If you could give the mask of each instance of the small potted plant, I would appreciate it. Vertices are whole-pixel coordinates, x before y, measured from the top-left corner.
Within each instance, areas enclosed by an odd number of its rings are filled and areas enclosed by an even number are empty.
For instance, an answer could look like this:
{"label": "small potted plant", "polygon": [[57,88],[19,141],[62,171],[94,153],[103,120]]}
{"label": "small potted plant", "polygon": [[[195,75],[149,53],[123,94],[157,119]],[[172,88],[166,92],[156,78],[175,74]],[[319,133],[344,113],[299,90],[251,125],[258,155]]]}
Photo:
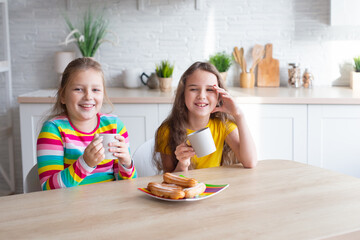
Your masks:
{"label": "small potted plant", "polygon": [[354,62],[355,66],[354,65],[354,70],[351,75],[350,82],[350,87],[354,90],[360,91],[360,56],[354,58]]}
{"label": "small potted plant", "polygon": [[162,92],[167,92],[171,91],[172,87],[172,76],[174,68],[174,65],[172,64],[167,60],[164,60],[159,63],[161,64],[156,64],[156,73],[158,77],[159,81],[160,89]]}
{"label": "small potted plant", "polygon": [[[105,42],[109,42],[113,44],[113,45],[117,45],[118,39],[117,35],[113,32],[107,29],[108,25],[108,21],[104,19],[103,14],[96,14],[89,8],[85,13],[83,17],[83,26],[79,28],[75,27],[67,15],[64,15],[65,20],[68,27],[70,31],[63,44],[67,45],[67,44],[75,41],[83,57],[94,57],[96,52],[101,44]],[[116,38],[116,42],[110,41],[112,40],[105,39],[107,33],[112,33]],[[69,38],[74,37],[71,39]]]}
{"label": "small potted plant", "polygon": [[224,82],[226,81],[227,73],[228,70],[232,64],[232,59],[231,55],[228,54],[223,51],[224,52],[219,52],[211,56],[210,55],[209,62],[215,66],[220,73]]}

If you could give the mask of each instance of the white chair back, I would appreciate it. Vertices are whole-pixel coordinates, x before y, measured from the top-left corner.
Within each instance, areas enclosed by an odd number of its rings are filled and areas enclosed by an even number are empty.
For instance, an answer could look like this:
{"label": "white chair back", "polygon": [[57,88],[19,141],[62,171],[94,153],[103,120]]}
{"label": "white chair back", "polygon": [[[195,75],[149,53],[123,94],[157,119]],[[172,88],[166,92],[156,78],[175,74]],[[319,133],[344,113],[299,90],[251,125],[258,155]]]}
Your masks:
{"label": "white chair back", "polygon": [[157,170],[155,166],[153,165],[152,161],[154,149],[154,145],[155,141],[154,138],[152,138],[141,145],[137,148],[132,157],[135,167],[137,171],[138,177],[142,177],[149,176],[157,175]]}
{"label": "white chair back", "polygon": [[24,193],[28,193],[37,191],[41,191],[41,185],[39,179],[37,163],[31,169],[27,175],[25,180],[24,189]]}

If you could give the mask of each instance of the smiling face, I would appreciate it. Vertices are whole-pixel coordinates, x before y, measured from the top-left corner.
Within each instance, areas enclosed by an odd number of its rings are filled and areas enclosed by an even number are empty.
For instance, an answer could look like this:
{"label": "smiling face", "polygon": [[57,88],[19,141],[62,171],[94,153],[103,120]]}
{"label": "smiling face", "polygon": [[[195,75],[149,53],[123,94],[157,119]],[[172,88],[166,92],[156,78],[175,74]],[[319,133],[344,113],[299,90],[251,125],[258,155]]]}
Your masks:
{"label": "smiling face", "polygon": [[88,129],[96,126],[97,122],[97,114],[101,109],[104,97],[104,87],[102,75],[101,73],[93,69],[88,69],[86,70],[81,70],[74,74],[74,75],[67,86],[61,99],[61,103],[66,105],[68,116],[71,121],[77,128],[81,125],[81,128]]}
{"label": "smiling face", "polygon": [[218,86],[218,81],[216,75],[207,71],[202,70],[198,69],[186,78],[185,93],[184,92],[185,100],[185,104],[188,110],[188,114],[189,120],[193,118],[200,119],[198,118],[208,119],[211,113],[216,106],[218,102],[218,96],[214,89],[213,90],[213,85]]}

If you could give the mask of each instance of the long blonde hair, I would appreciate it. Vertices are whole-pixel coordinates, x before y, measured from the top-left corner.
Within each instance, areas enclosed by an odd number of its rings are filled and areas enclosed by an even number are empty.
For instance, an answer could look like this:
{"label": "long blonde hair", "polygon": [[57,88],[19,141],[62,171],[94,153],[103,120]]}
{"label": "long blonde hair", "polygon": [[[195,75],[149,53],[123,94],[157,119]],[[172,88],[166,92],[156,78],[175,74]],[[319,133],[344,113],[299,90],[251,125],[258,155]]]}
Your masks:
{"label": "long blonde hair", "polygon": [[[207,62],[195,62],[182,75],[180,80],[176,91],[175,98],[171,112],[167,118],[165,119],[157,130],[155,136],[155,149],[158,149],[158,139],[162,137],[163,132],[160,132],[159,129],[169,128],[169,136],[167,148],[171,151],[171,159],[173,166],[177,166],[177,161],[175,154],[176,147],[183,142],[184,142],[187,136],[186,124],[188,121],[188,110],[185,103],[185,89],[187,78],[192,74],[198,69],[209,72],[213,74],[217,77],[218,86],[226,90],[224,83],[219,73],[215,67],[211,64]],[[234,155],[229,146],[225,142],[222,157],[222,165],[228,165],[236,161]],[[233,121],[233,117],[226,113],[222,112],[210,113],[210,119],[218,118],[225,124],[228,120]],[[154,153],[153,161],[158,170],[160,171],[164,170],[162,161],[158,154]],[[171,169],[172,172],[175,169]]]}
{"label": "long blonde hair", "polygon": [[56,101],[51,111],[46,120],[49,120],[55,117],[60,116],[68,116],[66,105],[61,103],[61,98],[63,97],[66,90],[69,84],[76,74],[80,71],[89,70],[87,69],[92,69],[100,73],[101,75],[104,88],[104,101],[111,105],[112,110],[113,106],[107,95],[105,87],[105,83],[104,74],[100,64],[96,61],[91,58],[86,57],[84,58],[78,58],[69,63],[63,72],[61,82],[56,95]]}

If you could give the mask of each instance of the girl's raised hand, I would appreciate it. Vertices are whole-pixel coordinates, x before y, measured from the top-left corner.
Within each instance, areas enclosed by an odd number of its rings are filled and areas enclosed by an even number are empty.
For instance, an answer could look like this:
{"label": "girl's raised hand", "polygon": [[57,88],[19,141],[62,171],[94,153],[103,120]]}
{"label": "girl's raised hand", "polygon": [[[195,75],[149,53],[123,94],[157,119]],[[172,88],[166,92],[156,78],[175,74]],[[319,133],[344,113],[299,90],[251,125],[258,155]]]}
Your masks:
{"label": "girl's raised hand", "polygon": [[215,85],[214,84],[213,88],[219,96],[219,102],[223,103],[217,106],[216,106],[212,112],[212,113],[217,112],[224,112],[230,114],[234,116],[241,114],[243,114],[242,113],[241,109],[237,106],[234,100],[230,94],[225,90]]}
{"label": "girl's raised hand", "polygon": [[178,161],[178,162],[177,166],[175,170],[178,171],[186,171],[190,165],[190,158],[194,156],[195,154],[195,153],[194,149],[190,146],[188,146],[185,142],[183,143],[182,143],[176,147],[175,154]]}
{"label": "girl's raised hand", "polygon": [[131,159],[129,151],[128,146],[125,141],[125,138],[122,136],[115,136],[115,138],[120,141],[118,141],[110,143],[110,152],[113,152],[115,157],[116,157],[119,159],[120,163],[124,165],[125,167],[130,168],[131,166]]}
{"label": "girl's raised hand", "polygon": [[102,144],[103,138],[100,138],[98,134],[95,134],[94,138],[91,142],[86,148],[83,155],[83,158],[86,163],[89,167],[93,167],[97,166],[100,162],[104,160],[104,151],[105,151]]}

